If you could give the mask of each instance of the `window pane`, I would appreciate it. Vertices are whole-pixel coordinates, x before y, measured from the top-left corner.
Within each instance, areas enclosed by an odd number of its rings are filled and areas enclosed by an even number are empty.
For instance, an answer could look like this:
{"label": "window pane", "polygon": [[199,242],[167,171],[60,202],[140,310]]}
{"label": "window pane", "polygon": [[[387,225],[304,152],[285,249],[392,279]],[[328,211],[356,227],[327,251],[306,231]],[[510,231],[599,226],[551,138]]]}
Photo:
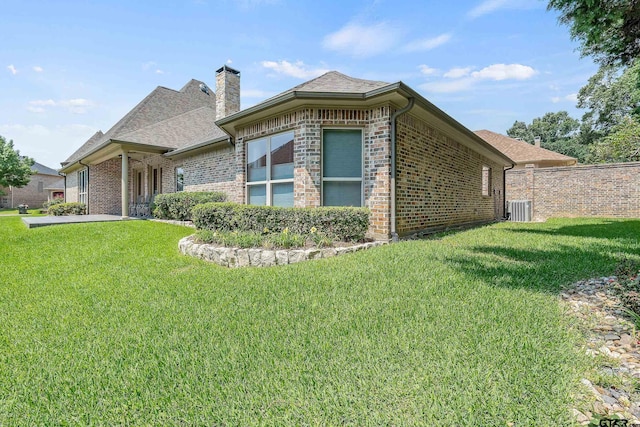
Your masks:
{"label": "window pane", "polygon": [[293,157],[294,135],[293,131],[284,134],[278,135],[271,138],[271,178],[272,180],[293,178]]}
{"label": "window pane", "polygon": [[247,145],[247,181],[251,182],[254,181],[264,181],[268,178],[266,177],[267,153],[267,140],[265,139],[249,142]]}
{"label": "window pane", "polygon": [[184,172],[183,168],[176,168],[176,191],[178,192],[183,191],[184,187]]}
{"label": "window pane", "polygon": [[360,130],[332,130],[328,129],[324,131],[323,148],[323,177],[362,177],[362,138]]}
{"label": "window pane", "polygon": [[293,187],[293,183],[277,183],[272,185],[272,206],[290,207],[294,207]]}
{"label": "window pane", "polygon": [[323,206],[354,206],[358,207],[362,205],[361,188],[361,181],[352,182],[354,181],[325,181],[323,184]]}
{"label": "window pane", "polygon": [[266,185],[253,185],[248,187],[249,197],[248,204],[253,205],[266,205]]}

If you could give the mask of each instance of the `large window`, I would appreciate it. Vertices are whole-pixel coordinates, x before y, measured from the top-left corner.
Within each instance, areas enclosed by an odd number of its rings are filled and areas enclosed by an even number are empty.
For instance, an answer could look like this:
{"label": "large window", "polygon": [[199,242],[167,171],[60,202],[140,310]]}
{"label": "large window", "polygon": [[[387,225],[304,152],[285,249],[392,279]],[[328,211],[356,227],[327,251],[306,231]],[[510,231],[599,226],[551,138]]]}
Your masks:
{"label": "large window", "polygon": [[322,206],[362,206],[363,202],[362,191],[363,176],[362,171],[362,129],[323,129],[322,158]]}
{"label": "large window", "polygon": [[88,200],[88,169],[84,169],[78,172],[78,202],[82,203],[87,204]]}
{"label": "large window", "polygon": [[266,205],[292,207],[294,203],[293,190],[293,157],[294,131],[281,134],[273,135],[269,137],[251,141],[247,143],[247,203],[254,205]]}
{"label": "large window", "polygon": [[483,166],[482,169],[482,195],[485,196],[490,196],[491,194],[490,190],[491,188],[491,168],[487,166]]}

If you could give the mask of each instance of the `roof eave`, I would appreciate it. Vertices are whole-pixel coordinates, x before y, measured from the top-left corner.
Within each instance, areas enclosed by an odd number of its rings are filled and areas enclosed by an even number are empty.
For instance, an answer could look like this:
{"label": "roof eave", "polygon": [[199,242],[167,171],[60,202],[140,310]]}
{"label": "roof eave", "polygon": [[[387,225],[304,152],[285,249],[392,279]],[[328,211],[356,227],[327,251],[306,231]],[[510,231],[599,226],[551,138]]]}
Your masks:
{"label": "roof eave", "polygon": [[230,136],[225,135],[215,139],[196,144],[190,146],[175,150],[167,152],[163,156],[173,160],[174,159],[178,159],[198,154],[207,151],[216,147],[220,144],[224,142],[229,142]]}
{"label": "roof eave", "polygon": [[[96,164],[114,157],[124,151],[133,151],[151,154],[162,154],[170,150],[172,147],[159,146],[120,140],[109,139],[88,152],[80,158],[63,166],[60,170],[61,174],[78,169],[79,166],[84,166],[88,164]],[[115,145],[109,149],[110,145]]]}

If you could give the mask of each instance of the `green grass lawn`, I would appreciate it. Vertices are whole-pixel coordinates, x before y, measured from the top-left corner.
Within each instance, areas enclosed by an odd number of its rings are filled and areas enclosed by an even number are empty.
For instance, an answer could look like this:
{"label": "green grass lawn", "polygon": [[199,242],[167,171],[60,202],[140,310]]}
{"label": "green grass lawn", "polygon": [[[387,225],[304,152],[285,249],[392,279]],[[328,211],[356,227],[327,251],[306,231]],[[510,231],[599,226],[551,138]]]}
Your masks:
{"label": "green grass lawn", "polygon": [[406,425],[543,426],[570,425],[569,410],[589,362],[576,347],[581,338],[557,301],[560,288],[582,278],[612,274],[618,254],[640,255],[640,220],[556,220],[543,224],[505,223],[441,236],[437,239],[405,242],[345,256],[282,267],[229,270],[178,254],[177,241],[193,231],[182,227],[144,221],[66,225],[27,230],[18,217],[2,217],[0,227],[0,425],[183,425],[187,426],[284,425]]}

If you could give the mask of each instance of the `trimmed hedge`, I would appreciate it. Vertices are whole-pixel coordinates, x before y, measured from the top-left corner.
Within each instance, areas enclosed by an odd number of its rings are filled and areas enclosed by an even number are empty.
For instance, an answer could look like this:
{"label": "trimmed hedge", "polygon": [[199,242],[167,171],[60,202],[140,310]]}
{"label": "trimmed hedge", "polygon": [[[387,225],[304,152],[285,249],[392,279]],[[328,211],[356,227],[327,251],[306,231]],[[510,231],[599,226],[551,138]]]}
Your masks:
{"label": "trimmed hedge", "polygon": [[365,208],[343,207],[293,208],[245,205],[233,203],[206,203],[195,207],[192,212],[193,221],[197,228],[218,231],[236,231],[263,233],[268,232],[282,232],[286,227],[290,232],[306,235],[313,228],[331,238],[346,241],[363,239],[369,226],[369,210]]}
{"label": "trimmed hedge", "polygon": [[154,200],[153,216],[158,219],[187,220],[191,220],[191,211],[194,206],[210,202],[224,202],[226,199],[226,194],[221,192],[177,192],[179,193],[158,194]]}
{"label": "trimmed hedge", "polygon": [[73,202],[68,203],[60,203],[50,206],[47,211],[48,215],[58,216],[73,215],[82,215],[86,214],[86,205],[83,203]]}

